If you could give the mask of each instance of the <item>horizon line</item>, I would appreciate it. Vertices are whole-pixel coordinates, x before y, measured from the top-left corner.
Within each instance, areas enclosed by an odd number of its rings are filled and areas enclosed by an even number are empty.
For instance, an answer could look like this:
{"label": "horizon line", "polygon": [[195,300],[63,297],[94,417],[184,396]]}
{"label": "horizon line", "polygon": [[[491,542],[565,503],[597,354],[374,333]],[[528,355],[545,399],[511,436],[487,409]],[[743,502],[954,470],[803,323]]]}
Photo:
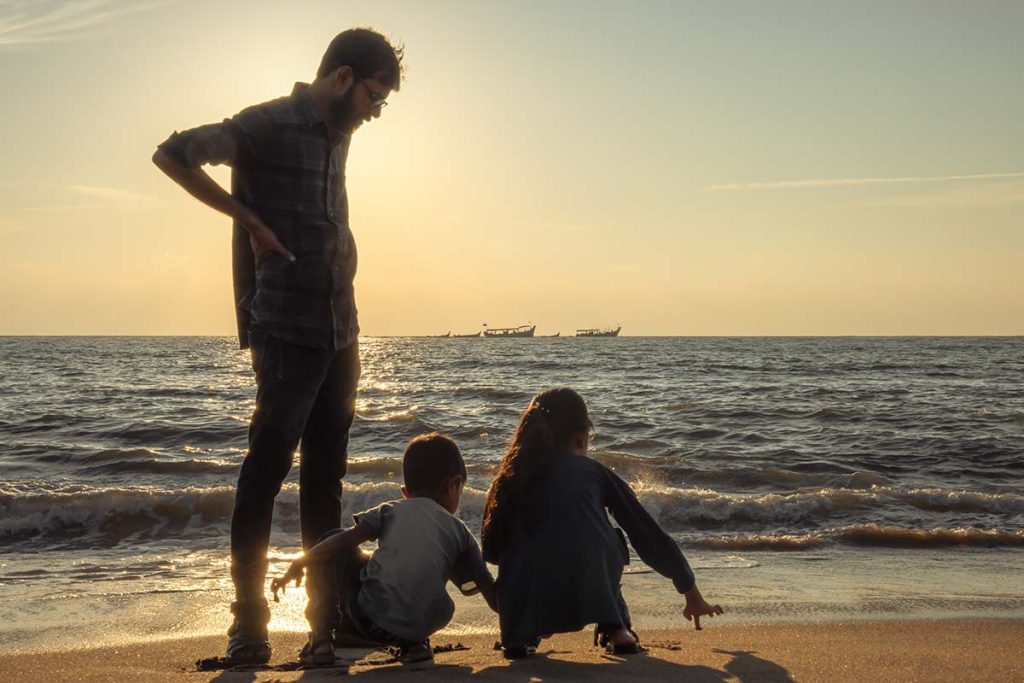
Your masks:
{"label": "horizon line", "polygon": [[[619,335],[615,337],[578,337],[574,334],[555,337],[548,335],[509,338],[473,337],[464,339],[572,339],[659,338],[1020,338],[1024,338],[1024,332],[1017,333],[908,333],[874,334],[868,333],[790,334],[651,334]],[[237,339],[237,335],[229,333],[217,334],[201,334],[193,333],[185,334],[163,333],[146,334],[122,333],[0,333],[0,339],[25,338],[218,338]],[[366,335],[360,334],[358,338],[375,339],[394,338],[453,340],[461,337],[449,337],[433,334],[388,334]]]}

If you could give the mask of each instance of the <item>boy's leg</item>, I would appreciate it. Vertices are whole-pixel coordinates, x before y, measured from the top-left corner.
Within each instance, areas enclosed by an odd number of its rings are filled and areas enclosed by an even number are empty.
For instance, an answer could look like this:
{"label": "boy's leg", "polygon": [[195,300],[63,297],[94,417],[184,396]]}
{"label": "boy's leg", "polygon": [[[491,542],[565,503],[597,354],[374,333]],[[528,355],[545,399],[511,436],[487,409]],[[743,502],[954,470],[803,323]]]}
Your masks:
{"label": "boy's leg", "polygon": [[[358,343],[354,343],[348,347],[334,353],[302,434],[300,449],[300,523],[304,550],[313,546],[324,533],[341,525],[342,493],[342,481],[347,464],[349,430],[354,417],[356,394],[360,370]],[[307,592],[312,602],[321,583],[318,577],[312,577],[307,583]]]}
{"label": "boy's leg", "polygon": [[[370,557],[359,549],[355,548],[340,553],[333,561],[311,568],[307,574],[307,585],[311,580],[318,584],[317,590],[310,596],[305,613],[312,632],[316,632],[343,629],[347,626],[354,628],[356,636],[365,637],[358,624],[353,624],[351,605],[357,598],[361,587],[360,572]],[[339,529],[324,535],[321,540],[339,532]]]}
{"label": "boy's leg", "polygon": [[237,600],[232,609],[236,617],[230,635],[229,651],[247,642],[266,640],[266,625],[269,615],[263,590],[267,567],[266,554],[271,529],[274,501],[291,466],[292,457],[329,364],[329,352],[290,345],[258,330],[252,336],[253,362],[257,385],[256,407],[250,424],[249,449],[240,471],[231,523],[231,572]]}

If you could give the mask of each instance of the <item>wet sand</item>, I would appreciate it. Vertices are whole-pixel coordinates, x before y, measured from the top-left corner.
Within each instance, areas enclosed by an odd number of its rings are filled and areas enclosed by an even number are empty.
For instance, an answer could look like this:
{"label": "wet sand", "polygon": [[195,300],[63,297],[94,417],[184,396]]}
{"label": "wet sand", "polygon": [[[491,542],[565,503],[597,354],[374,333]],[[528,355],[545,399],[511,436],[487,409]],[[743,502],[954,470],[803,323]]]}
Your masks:
{"label": "wet sand", "polygon": [[592,646],[590,633],[560,635],[543,642],[538,656],[510,663],[492,649],[495,635],[475,635],[457,639],[437,638],[435,646],[460,642],[469,649],[438,653],[433,669],[411,672],[396,664],[385,664],[386,654],[352,650],[339,650],[349,656],[364,655],[349,667],[299,671],[281,670],[293,659],[305,636],[291,632],[273,634],[275,653],[271,670],[197,672],[196,659],[222,654],[223,637],[197,637],[101,648],[0,655],[0,670],[7,681],[305,681],[334,680],[347,674],[365,680],[390,679],[407,674],[419,682],[473,679],[503,681],[623,681],[680,680],[701,682],[724,681],[846,681],[883,680],[916,681],[1024,680],[1024,660],[1019,653],[1024,638],[1024,620],[883,621],[836,623],[729,625],[719,619],[698,633],[691,628],[642,632],[646,653],[625,658],[607,655]]}

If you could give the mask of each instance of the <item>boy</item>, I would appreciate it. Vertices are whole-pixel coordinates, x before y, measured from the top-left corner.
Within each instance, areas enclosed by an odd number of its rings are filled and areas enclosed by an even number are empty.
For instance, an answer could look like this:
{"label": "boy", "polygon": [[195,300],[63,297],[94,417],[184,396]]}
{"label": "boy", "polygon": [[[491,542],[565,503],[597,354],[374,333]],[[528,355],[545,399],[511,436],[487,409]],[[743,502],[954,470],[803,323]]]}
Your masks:
{"label": "boy", "polygon": [[[275,596],[290,580],[300,584],[305,566],[310,568],[310,580],[318,584],[305,613],[312,629],[302,658],[320,666],[334,663],[332,630],[340,626],[363,639],[379,644],[398,646],[402,663],[427,665],[433,657],[428,637],[449,623],[455,607],[445,588],[450,578],[466,596],[480,591],[490,607],[496,611],[494,582],[482,558],[479,546],[465,524],[455,516],[467,477],[466,466],[455,442],[442,434],[432,433],[413,438],[403,455],[403,500],[387,502],[355,515],[353,528],[332,531],[291,565],[286,574],[270,583]],[[359,550],[360,543],[376,539],[378,548],[369,557]]]}

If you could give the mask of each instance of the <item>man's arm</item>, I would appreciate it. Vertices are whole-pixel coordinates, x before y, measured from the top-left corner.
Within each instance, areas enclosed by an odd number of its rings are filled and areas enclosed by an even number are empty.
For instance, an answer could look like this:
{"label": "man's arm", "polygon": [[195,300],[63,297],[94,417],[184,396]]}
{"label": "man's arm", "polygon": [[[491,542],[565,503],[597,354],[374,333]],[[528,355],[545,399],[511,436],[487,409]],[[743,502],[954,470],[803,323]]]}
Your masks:
{"label": "man's arm", "polygon": [[[254,253],[257,259],[270,252],[280,253],[290,261],[294,261],[295,257],[277,238],[271,229],[251,210],[239,202],[227,192],[202,169],[201,163],[189,165],[178,160],[162,148],[158,148],[152,158],[154,164],[170,178],[194,197],[205,204],[237,221],[251,236]],[[215,132],[203,131],[206,136],[222,136],[226,142],[220,146],[225,149],[223,161],[229,161],[233,155],[235,147],[224,132]]]}

